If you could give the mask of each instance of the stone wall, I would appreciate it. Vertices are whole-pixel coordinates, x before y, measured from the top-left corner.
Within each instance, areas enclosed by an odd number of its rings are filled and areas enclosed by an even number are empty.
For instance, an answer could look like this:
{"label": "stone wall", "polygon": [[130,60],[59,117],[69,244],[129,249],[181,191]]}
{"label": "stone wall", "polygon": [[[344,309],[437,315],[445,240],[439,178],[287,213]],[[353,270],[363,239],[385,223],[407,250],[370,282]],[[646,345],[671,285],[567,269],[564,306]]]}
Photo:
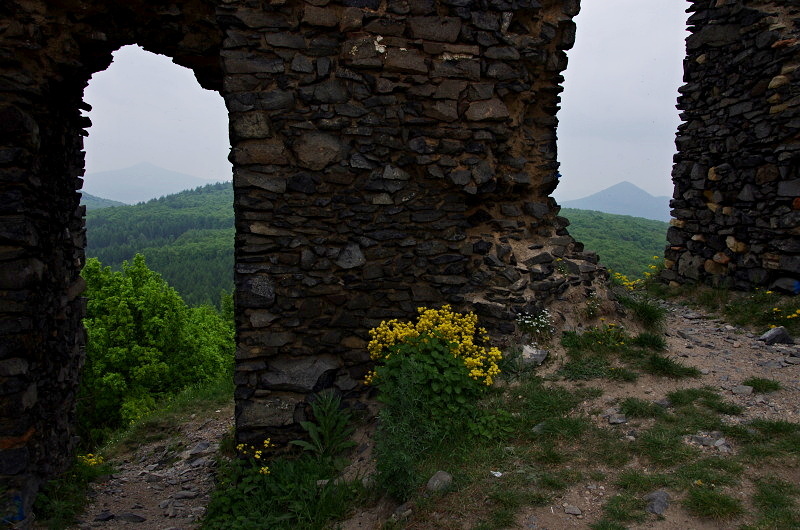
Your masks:
{"label": "stone wall", "polygon": [[[474,309],[499,331],[513,330],[514,312],[549,302],[573,284],[591,283],[595,266],[556,220],[557,207],[549,196],[557,182],[555,119],[567,48],[573,44],[577,2],[495,1],[479,7],[468,1],[395,1],[349,0],[339,3],[315,0],[279,3],[253,10],[248,2],[228,2],[218,11],[226,36],[223,46],[224,95],[230,114],[237,226],[236,265],[238,345],[236,370],[237,430],[240,441],[259,441],[266,433],[279,442],[296,435],[296,421],[304,419],[304,399],[310,393],[333,385],[348,395],[362,392],[361,379],[370,366],[366,349],[368,329],[389,318],[412,318],[419,306],[450,303],[459,309]],[[554,276],[554,260],[561,257],[572,276]]]}
{"label": "stone wall", "polygon": [[700,282],[742,289],[765,287],[797,294],[800,290],[800,147],[800,2],[792,1],[695,0],[691,3],[684,80],[678,105],[684,123],[679,127],[673,179],[675,186],[672,225],[668,233],[664,279],[676,282]]}
{"label": "stone wall", "polygon": [[470,0],[278,0],[90,1],[64,0],[9,0],[0,4],[0,351],[0,480],[24,517],[41,480],[64,468],[74,443],[72,429],[75,395],[84,345],[81,268],[85,238],[78,192],[83,172],[82,139],[90,122],[80,114],[83,90],[92,74],[109,66],[112,50],[133,42],[193,69],[202,86],[219,91],[229,109],[236,210],[237,432],[240,441],[294,438],[308,394],[332,386],[356,402],[365,390],[360,381],[369,366],[365,347],[369,328],[388,318],[413,318],[418,306],[450,303],[463,310],[475,309],[496,332],[512,331],[514,312],[544,306],[556,299],[580,299],[596,288],[596,259],[571,238],[550,194],[557,184],[555,119],[566,54],[574,39],[577,0],[493,0],[477,4]]}
{"label": "stone wall", "polygon": [[150,2],[65,2],[41,1],[0,2],[0,521],[25,518],[41,481],[64,469],[75,445],[73,425],[77,382],[83,361],[85,336],[81,321],[84,311],[84,283],[79,275],[84,259],[85,238],[82,208],[79,204],[83,170],[82,140],[90,121],[81,116],[83,90],[92,74],[109,66],[113,49],[136,41],[151,50],[170,53],[177,61],[194,67],[200,80],[211,87],[222,87],[218,56],[221,34],[214,17],[214,5],[199,1],[182,15],[173,4]]}

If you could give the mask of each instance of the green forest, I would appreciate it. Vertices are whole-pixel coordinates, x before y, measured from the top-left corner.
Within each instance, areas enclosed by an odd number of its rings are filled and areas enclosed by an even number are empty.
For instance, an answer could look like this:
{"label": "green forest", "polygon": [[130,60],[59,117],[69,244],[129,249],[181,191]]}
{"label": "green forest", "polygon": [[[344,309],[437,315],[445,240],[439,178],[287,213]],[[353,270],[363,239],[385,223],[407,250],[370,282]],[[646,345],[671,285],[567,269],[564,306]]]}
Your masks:
{"label": "green forest", "polygon": [[87,213],[87,256],[97,258],[103,264],[119,270],[123,262],[132,260],[136,253],[145,254],[149,268],[159,272],[189,305],[213,304],[218,305],[222,291],[233,292],[233,245],[234,233],[233,192],[231,182],[212,184],[131,206],[120,206],[92,210]]}
{"label": "green forest", "polygon": [[[234,224],[232,184],[228,182],[205,186],[131,206],[118,206],[92,210],[87,213],[87,255],[118,271],[124,261],[131,261],[137,252],[146,256],[148,266],[159,273],[181,296],[189,305],[212,304],[218,306],[222,292],[232,292]],[[662,256],[666,241],[667,223],[640,218],[583,210],[564,208],[560,213],[571,221],[569,232],[589,249],[598,253],[602,264],[631,278],[640,277],[652,262],[653,256]]]}
{"label": "green forest", "polygon": [[575,239],[585,244],[585,249],[598,253],[601,264],[632,279],[641,278],[653,261],[654,256],[662,257],[667,243],[666,238],[668,223],[641,218],[586,210],[563,208],[560,215],[570,220],[568,230]]}

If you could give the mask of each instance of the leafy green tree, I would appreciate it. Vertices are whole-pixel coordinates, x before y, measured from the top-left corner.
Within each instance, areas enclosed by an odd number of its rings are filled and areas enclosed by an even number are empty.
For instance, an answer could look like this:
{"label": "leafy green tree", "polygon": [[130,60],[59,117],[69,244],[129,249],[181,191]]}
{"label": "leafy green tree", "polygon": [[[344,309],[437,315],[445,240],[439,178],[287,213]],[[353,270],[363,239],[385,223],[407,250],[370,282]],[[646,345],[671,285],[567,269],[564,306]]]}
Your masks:
{"label": "leafy green tree", "polygon": [[144,256],[137,254],[131,263],[124,262],[121,271],[113,271],[93,258],[89,259],[82,274],[87,283],[87,317],[84,321],[88,336],[86,359],[79,397],[79,425],[86,442],[97,443],[111,430],[125,424],[154,409],[159,399],[190,385],[211,380],[229,372],[234,346],[233,326],[208,305],[190,309],[174,289],[146,265]]}

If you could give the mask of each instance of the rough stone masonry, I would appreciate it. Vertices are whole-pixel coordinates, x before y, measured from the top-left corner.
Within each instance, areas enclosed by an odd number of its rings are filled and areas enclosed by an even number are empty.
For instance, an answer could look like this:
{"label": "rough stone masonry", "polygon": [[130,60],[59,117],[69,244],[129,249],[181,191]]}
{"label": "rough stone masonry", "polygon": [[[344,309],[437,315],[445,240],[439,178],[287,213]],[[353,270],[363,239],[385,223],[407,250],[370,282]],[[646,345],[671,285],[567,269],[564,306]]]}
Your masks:
{"label": "rough stone masonry", "polygon": [[672,175],[675,186],[672,204],[674,218],[669,229],[664,278],[669,281],[700,282],[741,289],[768,288],[800,294],[800,138],[800,1],[762,1],[706,0],[691,2],[689,23],[691,35],[687,37],[684,82],[678,102],[682,120],[676,140],[678,150]]}
{"label": "rough stone masonry", "polygon": [[[574,41],[579,0],[3,0],[0,5],[0,476],[9,519],[25,519],[40,482],[65,467],[75,442],[72,429],[76,388],[84,349],[82,282],[85,237],[79,198],[83,168],[82,138],[91,123],[81,115],[83,91],[93,73],[109,67],[113,50],[133,42],[193,69],[201,86],[220,92],[229,110],[236,214],[236,424],[240,442],[293,438],[309,394],[333,386],[355,401],[363,392],[362,377],[369,365],[365,346],[370,328],[387,318],[413,318],[418,306],[445,304],[476,311],[494,331],[512,331],[515,313],[599,290],[605,274],[570,236],[550,194],[557,186],[556,117],[567,50]],[[771,254],[796,260],[796,197],[791,216],[785,211],[797,177],[790,148],[775,151],[776,163],[769,163],[767,149],[791,145],[796,84],[790,66],[795,43],[776,44],[796,27],[790,16],[774,38],[732,38],[735,29],[761,24],[745,13],[775,9],[789,14],[797,2],[763,3],[754,8],[708,0],[693,3],[695,35],[690,54],[706,50],[706,59],[686,66],[698,86],[715,83],[703,76],[732,76],[719,83],[718,107],[704,111],[705,89],[685,89],[682,105],[692,117],[679,134],[675,209],[679,225],[670,234],[668,280],[706,279],[696,268],[714,239],[701,230],[738,204],[706,181],[725,187],[730,175],[750,175],[737,154],[755,150],[748,138],[726,137],[723,128],[762,107],[733,112],[748,97],[780,97],[760,123],[761,179],[751,186],[754,207],[724,218],[725,230],[750,249],[736,254],[762,256],[741,227],[794,223]],[[738,85],[766,75],[768,88],[761,95]],[[738,272],[733,258],[713,278]],[[706,135],[725,148],[705,148]],[[779,72],[788,82],[769,87]],[[748,67],[734,67],[740,54]],[[798,277],[785,268],[779,277]]]}

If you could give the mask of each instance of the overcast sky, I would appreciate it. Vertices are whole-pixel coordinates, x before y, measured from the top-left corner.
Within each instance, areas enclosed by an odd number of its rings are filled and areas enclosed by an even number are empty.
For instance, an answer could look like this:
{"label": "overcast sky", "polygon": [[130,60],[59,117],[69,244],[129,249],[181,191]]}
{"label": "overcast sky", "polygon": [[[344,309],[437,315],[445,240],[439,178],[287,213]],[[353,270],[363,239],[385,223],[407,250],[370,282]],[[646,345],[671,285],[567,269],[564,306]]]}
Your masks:
{"label": "overcast sky", "polygon": [[[557,200],[579,199],[626,179],[654,195],[672,195],[670,175],[675,133],[679,120],[675,104],[682,76],[687,1],[681,0],[582,0],[582,11],[575,20],[578,26],[576,46],[570,51],[558,131],[562,179],[555,193]],[[93,124],[85,141],[87,173],[124,168],[143,162],[215,181],[231,179],[231,167],[228,161],[227,113],[219,94],[201,89],[190,70],[175,65],[168,59],[131,46],[116,51],[114,63],[105,71],[95,74],[85,92],[85,100],[94,108],[89,114]]]}

